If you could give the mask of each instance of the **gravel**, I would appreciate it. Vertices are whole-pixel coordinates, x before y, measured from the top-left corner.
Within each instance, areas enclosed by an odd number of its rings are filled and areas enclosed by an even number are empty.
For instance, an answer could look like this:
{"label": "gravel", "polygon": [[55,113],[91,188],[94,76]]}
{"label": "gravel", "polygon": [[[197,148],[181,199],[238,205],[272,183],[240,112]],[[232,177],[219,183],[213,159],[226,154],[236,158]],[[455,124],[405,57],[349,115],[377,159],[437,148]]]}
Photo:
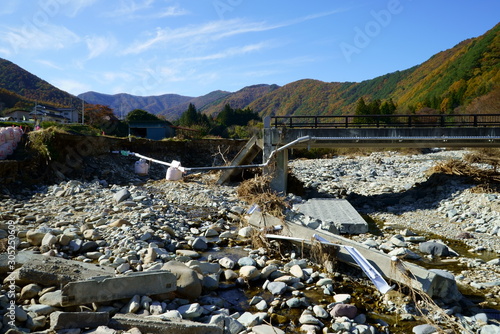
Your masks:
{"label": "gravel", "polygon": [[[395,248],[393,237],[402,235],[408,240],[428,241],[432,240],[449,245],[452,250],[455,246],[461,254],[456,260],[449,260],[453,265],[446,267],[455,274],[459,282],[467,286],[483,288],[487,286],[491,288],[487,295],[495,298],[494,305],[500,305],[500,268],[498,264],[500,256],[500,194],[495,192],[481,193],[473,191],[474,185],[459,177],[430,174],[430,169],[438,163],[454,159],[461,159],[469,151],[461,150],[452,151],[435,149],[432,153],[411,155],[400,154],[396,152],[375,152],[367,156],[348,157],[341,156],[330,159],[294,160],[290,164],[292,174],[303,183],[308,192],[319,196],[345,198],[362,214],[366,215],[378,223],[379,233],[353,236],[355,240],[383,249],[387,252]],[[411,250],[418,250],[418,242],[408,244]],[[423,260],[437,260],[431,255],[426,255]],[[477,165],[477,167],[487,169],[492,167],[487,165]],[[424,237],[416,239],[415,235]]]}
{"label": "gravel", "polygon": [[[299,248],[278,256],[263,248],[250,247],[254,229],[244,225],[248,204],[238,200],[234,186],[215,186],[213,174],[191,175],[183,181],[165,181],[159,174],[166,175],[157,167],[153,178],[130,174],[130,160],[127,166],[118,164],[108,166],[110,179],[96,177],[92,180],[64,180],[59,183],[13,194],[4,189],[0,199],[0,232],[6,238],[13,223],[17,234],[17,252],[33,251],[52,257],[60,257],[110,268],[116,275],[167,269],[177,273],[178,287],[175,298],[155,299],[145,296],[135,296],[129,300],[96,306],[96,311],[112,314],[127,312],[164,319],[181,318],[223,326],[225,333],[277,332],[281,329],[263,324],[271,319],[287,332],[309,331],[373,333],[390,332],[390,325],[381,320],[374,323],[357,306],[365,302],[344,291],[354,282],[366,284],[361,274],[349,271],[333,272],[319,268],[307,258],[301,258]],[[434,254],[422,254],[418,245],[427,242],[429,252],[439,249],[455,267],[453,273],[460,283],[481,292],[492,306],[500,300],[499,215],[500,196],[496,193],[483,194],[471,192],[471,185],[456,178],[448,178],[445,184],[429,176],[427,171],[438,161],[462,157],[465,151],[437,151],[432,153],[407,156],[392,152],[374,153],[367,157],[300,160],[290,162],[293,174],[303,183],[312,195],[347,198],[362,213],[379,222],[378,231],[350,237],[387,253],[404,250],[403,254],[431,262],[438,260]],[[58,311],[73,312],[74,308],[66,309],[57,306],[57,297],[61,295],[60,285],[43,282],[17,282],[15,299],[8,296],[8,285],[4,284],[0,301],[0,313],[4,315],[0,330],[8,329],[9,300],[16,300],[16,325],[28,332],[50,332],[51,315]],[[398,303],[370,288],[370,300],[374,299],[387,314],[399,314],[407,320],[418,316],[410,300],[402,298]],[[477,330],[486,323],[475,323],[475,314],[468,318],[461,315],[463,305],[443,305],[452,314],[466,322],[471,319],[470,328]],[[449,240],[460,240],[466,247],[467,257],[458,249]],[[291,194],[285,199],[292,203],[304,202],[305,198]],[[99,161],[94,161],[94,169],[103,169]],[[446,249],[431,242],[448,244]],[[79,309],[91,311],[88,306],[81,305]],[[293,307],[297,312],[282,312]],[[114,330],[99,327],[106,333]],[[310,298],[312,292],[321,297]],[[85,333],[83,328],[73,332]]]}

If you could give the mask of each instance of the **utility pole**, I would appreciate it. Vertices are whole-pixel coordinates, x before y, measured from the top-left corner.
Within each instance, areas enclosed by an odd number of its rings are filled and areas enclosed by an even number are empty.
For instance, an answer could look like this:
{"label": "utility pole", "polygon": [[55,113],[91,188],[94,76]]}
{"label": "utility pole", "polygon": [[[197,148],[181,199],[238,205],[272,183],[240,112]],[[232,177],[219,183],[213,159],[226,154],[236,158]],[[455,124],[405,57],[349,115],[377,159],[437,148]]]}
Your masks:
{"label": "utility pole", "polygon": [[84,122],[85,109],[84,102],[85,104],[83,97],[82,100],[82,125],[86,124]]}

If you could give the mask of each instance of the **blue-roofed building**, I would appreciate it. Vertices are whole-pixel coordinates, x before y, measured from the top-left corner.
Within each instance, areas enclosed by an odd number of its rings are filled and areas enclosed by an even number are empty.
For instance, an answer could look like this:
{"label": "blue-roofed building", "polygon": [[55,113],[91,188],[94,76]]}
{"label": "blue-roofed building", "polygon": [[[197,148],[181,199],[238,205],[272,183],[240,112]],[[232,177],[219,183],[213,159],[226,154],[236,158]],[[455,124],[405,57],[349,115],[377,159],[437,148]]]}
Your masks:
{"label": "blue-roofed building", "polygon": [[129,122],[129,135],[154,140],[159,140],[175,136],[175,129],[171,127],[171,123],[167,121],[138,121],[134,122]]}

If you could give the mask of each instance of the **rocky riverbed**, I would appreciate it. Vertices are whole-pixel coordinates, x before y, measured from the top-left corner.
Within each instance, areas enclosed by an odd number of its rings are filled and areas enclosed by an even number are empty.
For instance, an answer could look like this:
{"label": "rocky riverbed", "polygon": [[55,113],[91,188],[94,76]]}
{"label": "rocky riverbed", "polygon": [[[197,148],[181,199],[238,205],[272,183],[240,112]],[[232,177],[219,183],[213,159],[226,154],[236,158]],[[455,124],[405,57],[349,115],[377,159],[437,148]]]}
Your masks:
{"label": "rocky riverbed", "polygon": [[[215,174],[189,175],[181,181],[164,181],[165,170],[154,166],[149,177],[134,176],[131,158],[121,157],[123,164],[114,164],[107,158],[105,170],[96,159],[90,167],[101,172],[94,180],[65,180],[53,185],[12,193],[5,189],[0,202],[2,252],[8,251],[10,231],[15,230],[16,255],[32,253],[108,268],[118,277],[137,272],[151,273],[167,269],[177,276],[177,290],[167,295],[140,295],[108,302],[62,307],[59,300],[62,282],[50,284],[44,276],[19,279],[24,265],[18,262],[16,271],[3,263],[2,272],[5,278],[0,303],[0,311],[3,315],[2,330],[51,333],[141,333],[141,323],[128,329],[118,329],[108,320],[132,314],[145,321],[165,323],[183,319],[208,326],[190,333],[407,333],[430,333],[439,326],[449,331],[457,321],[463,330],[473,333],[498,333],[498,313],[500,294],[499,193],[472,193],[472,186],[459,179],[449,178],[443,184],[426,173],[436,162],[463,155],[464,151],[437,151],[429,154],[401,155],[392,152],[374,153],[366,157],[291,161],[291,172],[304,184],[310,195],[346,198],[373,223],[370,233],[351,237],[372,248],[431,267],[443,268],[453,273],[464,294],[471,297],[450,305],[435,301],[441,307],[433,308],[421,301],[416,303],[404,289],[381,295],[359,270],[341,265],[322,267],[308,257],[300,245],[271,241],[263,248],[255,244],[255,229],[246,224],[250,204],[237,198],[235,186],[215,186]],[[285,216],[298,218],[292,206],[306,199],[290,193],[285,200],[290,204]],[[65,321],[76,313],[79,321]]]}

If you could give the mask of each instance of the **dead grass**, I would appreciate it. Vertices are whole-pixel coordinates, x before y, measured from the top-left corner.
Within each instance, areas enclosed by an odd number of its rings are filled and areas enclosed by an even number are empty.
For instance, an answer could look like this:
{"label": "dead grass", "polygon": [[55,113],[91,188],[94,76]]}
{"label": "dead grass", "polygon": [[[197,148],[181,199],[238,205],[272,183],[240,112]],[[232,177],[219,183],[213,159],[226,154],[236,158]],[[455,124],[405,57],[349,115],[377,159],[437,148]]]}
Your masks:
{"label": "dead grass", "polygon": [[337,261],[337,255],[339,248],[338,246],[325,245],[320,242],[314,239],[310,251],[310,259],[316,263],[326,268],[335,268]]}
{"label": "dead grass", "polygon": [[449,333],[441,327],[446,327],[453,331],[453,333],[469,333],[469,331],[459,322],[452,316],[448,315],[430,296],[414,288],[413,282],[416,278],[411,271],[406,266],[402,260],[399,259],[391,262],[391,271],[393,275],[397,272],[403,277],[403,285],[397,282],[394,283],[397,285],[397,291],[406,291],[404,294],[409,297],[422,320],[435,327],[437,333]]}
{"label": "dead grass", "polygon": [[492,166],[495,172],[496,172],[500,163],[500,149],[492,148],[481,148],[465,155],[464,158],[465,161],[471,164],[474,163],[484,163],[488,164]]}
{"label": "dead grass", "polygon": [[243,181],[237,189],[237,194],[240,199],[246,202],[250,205],[257,205],[260,207],[261,211],[282,219],[283,217],[283,210],[286,206],[284,198],[271,189],[270,185],[271,177],[269,176],[255,176],[254,178]]}
{"label": "dead grass", "polygon": [[500,174],[494,169],[482,169],[471,165],[470,161],[477,162],[476,158],[469,157],[466,161],[451,159],[445,162],[436,165],[430,170],[430,174],[437,173],[460,176],[468,178],[472,182],[477,184],[472,191],[480,193],[485,192],[491,192],[500,190]]}
{"label": "dead grass", "polygon": [[29,146],[33,151],[47,159],[47,161],[53,159],[53,151],[51,147],[52,142],[54,138],[56,132],[59,134],[60,130],[56,128],[50,127],[51,128],[28,132],[28,136],[29,140],[28,139]]}

